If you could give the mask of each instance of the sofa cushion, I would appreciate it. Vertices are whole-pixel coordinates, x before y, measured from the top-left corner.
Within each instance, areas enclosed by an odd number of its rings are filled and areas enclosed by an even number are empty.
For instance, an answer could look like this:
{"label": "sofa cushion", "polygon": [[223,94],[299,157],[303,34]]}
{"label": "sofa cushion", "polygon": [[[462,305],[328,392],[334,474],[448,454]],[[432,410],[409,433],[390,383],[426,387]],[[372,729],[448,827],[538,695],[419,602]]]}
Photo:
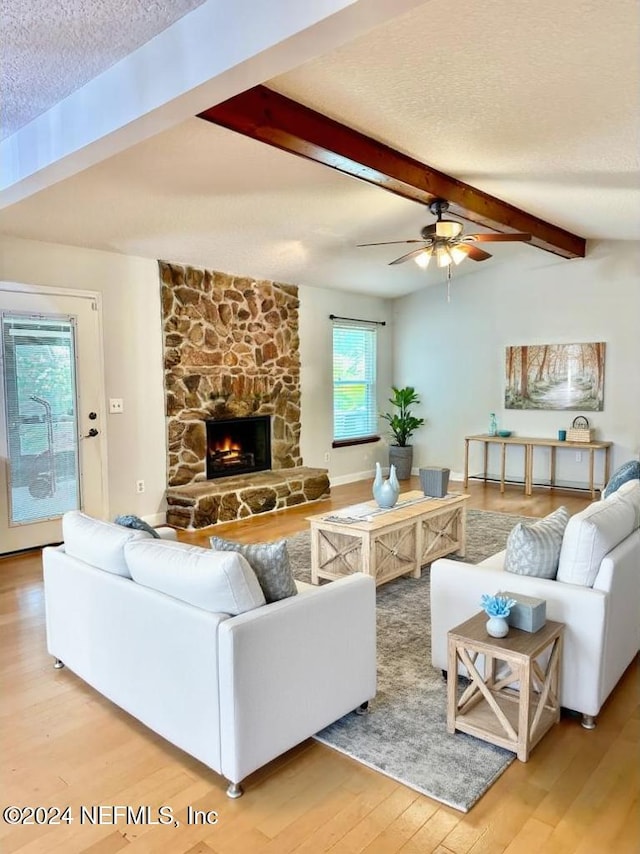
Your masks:
{"label": "sofa cushion", "polygon": [[290,566],[286,540],[281,540],[269,543],[251,544],[244,544],[226,540],[213,535],[209,540],[213,549],[219,551],[236,551],[245,557],[255,572],[268,604],[297,594],[297,590]]}
{"label": "sofa cushion", "polygon": [[567,525],[561,548],[557,579],[559,581],[592,587],[598,573],[601,561],[605,555],[632,533],[636,526],[636,515],[632,503],[620,497],[616,500],[605,500],[592,503],[581,512],[571,517]]}
{"label": "sofa cushion", "polygon": [[507,539],[504,570],[512,573],[543,578],[552,579],[556,577],[563,535],[569,519],[569,514],[566,508],[562,506],[546,517],[533,523],[520,522],[513,528]]}
{"label": "sofa cushion", "polygon": [[237,554],[225,554],[179,542],[147,539],[141,542],[132,542],[125,547],[125,556],[133,580],[140,584],[154,589],[211,612],[228,614],[233,616],[252,610],[266,603],[256,577],[246,560]]}
{"label": "sofa cushion", "polygon": [[131,577],[124,555],[124,546],[131,541],[151,539],[150,535],[142,531],[128,529],[116,524],[93,518],[79,511],[69,511],[63,515],[62,526],[65,551],[71,556],[100,569],[129,578]]}
{"label": "sofa cushion", "polygon": [[621,465],[612,475],[603,492],[603,497],[607,498],[618,490],[620,486],[628,481],[640,479],[640,461],[634,460],[630,460]]}

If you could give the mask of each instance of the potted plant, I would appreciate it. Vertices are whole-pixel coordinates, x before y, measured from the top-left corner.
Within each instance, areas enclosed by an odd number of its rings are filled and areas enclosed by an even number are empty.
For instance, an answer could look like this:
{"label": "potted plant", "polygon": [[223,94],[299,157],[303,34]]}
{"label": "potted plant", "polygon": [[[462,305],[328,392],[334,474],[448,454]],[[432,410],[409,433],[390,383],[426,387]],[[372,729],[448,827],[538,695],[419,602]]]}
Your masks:
{"label": "potted plant", "polygon": [[408,386],[403,388],[392,387],[393,397],[388,400],[397,410],[393,412],[380,415],[388,422],[395,441],[389,448],[389,463],[395,465],[398,479],[402,480],[410,477],[413,457],[413,446],[407,443],[414,432],[425,423],[423,418],[417,418],[411,414],[410,406],[420,403],[418,395],[413,387]]}

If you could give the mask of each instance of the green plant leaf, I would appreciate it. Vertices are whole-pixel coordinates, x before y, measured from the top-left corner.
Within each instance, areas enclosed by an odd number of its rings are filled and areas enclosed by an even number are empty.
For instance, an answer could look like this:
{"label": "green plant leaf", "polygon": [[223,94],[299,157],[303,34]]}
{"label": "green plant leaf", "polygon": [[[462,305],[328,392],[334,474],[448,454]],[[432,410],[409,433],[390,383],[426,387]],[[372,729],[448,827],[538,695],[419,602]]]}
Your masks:
{"label": "green plant leaf", "polygon": [[419,396],[413,387],[398,388],[392,385],[393,397],[389,398],[389,402],[400,411],[396,413],[384,413],[380,416],[388,422],[396,444],[402,447],[406,446],[412,434],[425,423],[424,419],[413,416],[409,410],[410,406],[420,403]]}

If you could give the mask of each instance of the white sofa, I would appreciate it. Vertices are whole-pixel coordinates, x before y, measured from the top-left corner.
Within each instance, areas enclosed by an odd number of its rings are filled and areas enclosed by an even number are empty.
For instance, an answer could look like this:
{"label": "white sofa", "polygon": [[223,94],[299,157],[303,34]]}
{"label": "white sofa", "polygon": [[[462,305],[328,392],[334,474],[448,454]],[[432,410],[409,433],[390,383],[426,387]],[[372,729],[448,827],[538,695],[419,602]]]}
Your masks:
{"label": "white sofa", "polygon": [[255,770],[349,712],[364,706],[376,693],[375,586],[372,579],[359,574],[319,587],[297,583],[298,594],[267,605],[249,563],[239,555],[167,542],[74,512],[63,517],[64,545],[43,549],[47,645],[58,666],[64,665],[135,718],[230,781],[227,793],[232,798],[243,793],[239,783]]}
{"label": "white sofa", "polygon": [[432,664],[439,669],[447,669],[447,631],[479,612],[481,595],[506,591],[546,600],[546,617],[566,623],[560,689],[561,705],[582,714],[583,727],[592,728],[603,704],[640,648],[640,482],[636,481],[603,501],[595,502],[570,519],[563,536],[557,580],[539,578],[503,571],[505,552],[501,552],[476,565],[445,559],[435,561],[431,568]]}

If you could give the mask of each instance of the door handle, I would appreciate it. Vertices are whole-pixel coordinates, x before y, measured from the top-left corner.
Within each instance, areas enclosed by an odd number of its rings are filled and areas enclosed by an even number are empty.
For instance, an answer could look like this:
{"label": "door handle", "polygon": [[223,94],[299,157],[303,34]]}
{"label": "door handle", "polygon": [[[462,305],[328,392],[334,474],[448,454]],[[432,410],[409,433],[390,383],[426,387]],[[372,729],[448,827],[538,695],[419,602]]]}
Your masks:
{"label": "door handle", "polygon": [[91,428],[87,434],[82,437],[83,438],[91,438],[96,436],[100,433],[99,432],[96,428]]}

